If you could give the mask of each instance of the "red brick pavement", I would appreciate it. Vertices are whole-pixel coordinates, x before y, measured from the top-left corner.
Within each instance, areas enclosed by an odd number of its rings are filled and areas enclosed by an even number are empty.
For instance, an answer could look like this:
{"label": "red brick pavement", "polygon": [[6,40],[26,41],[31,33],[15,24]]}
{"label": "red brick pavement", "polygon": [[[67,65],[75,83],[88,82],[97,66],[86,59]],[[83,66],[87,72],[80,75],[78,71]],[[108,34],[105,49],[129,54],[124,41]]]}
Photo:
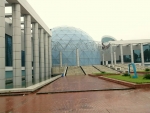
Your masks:
{"label": "red brick pavement", "polygon": [[71,113],[121,113],[150,113],[150,98],[149,93],[150,95],[150,90],[145,91],[147,90],[139,89],[141,90],[132,90],[114,91],[110,91],[90,92],[70,93],[53,94],[33,95],[29,95],[22,97],[23,96],[5,97],[0,97],[0,101],[1,105],[0,109],[0,113],[5,113],[7,110],[7,113]]}
{"label": "red brick pavement", "polygon": [[[118,90],[112,91],[82,92],[66,93],[46,94],[42,94],[38,95],[35,93],[23,96],[6,96],[0,97],[0,113],[150,113],[150,89],[137,89],[135,90]],[[93,80],[99,80],[101,79],[96,78]],[[57,83],[59,81],[55,81],[54,84],[55,82]],[[61,81],[61,79],[58,80]],[[55,86],[54,86],[52,87],[57,87]],[[106,84],[108,83],[107,81]],[[50,85],[46,86],[47,87]]]}
{"label": "red brick pavement", "polygon": [[87,76],[72,76],[60,78],[60,79],[52,83],[41,89],[38,93],[53,92],[59,92],[74,91],[78,91],[95,90],[112,89],[122,89],[127,88],[129,87],[118,84],[110,82],[96,78],[86,75]]}

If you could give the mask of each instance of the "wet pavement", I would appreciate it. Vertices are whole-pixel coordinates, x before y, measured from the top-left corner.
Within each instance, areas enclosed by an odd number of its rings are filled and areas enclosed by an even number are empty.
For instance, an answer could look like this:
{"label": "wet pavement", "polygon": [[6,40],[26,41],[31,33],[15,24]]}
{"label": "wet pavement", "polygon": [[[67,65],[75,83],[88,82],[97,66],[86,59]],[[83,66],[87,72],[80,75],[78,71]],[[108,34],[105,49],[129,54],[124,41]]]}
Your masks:
{"label": "wet pavement", "polygon": [[75,91],[79,92],[80,90],[80,92],[85,91],[94,91],[92,90],[96,91],[103,90],[120,89],[126,89],[130,88],[128,87],[114,83],[99,79],[95,77],[93,77],[86,75],[87,76],[82,75],[80,76],[72,76],[61,78],[58,80],[52,83],[41,89],[38,93],[53,93],[60,92],[58,93],[63,92],[77,92]]}
{"label": "wet pavement", "polygon": [[[78,91],[79,90],[86,90],[94,88],[100,89],[105,88],[127,88],[127,87],[116,84],[109,82],[104,81],[97,78],[85,76],[81,76],[81,78],[75,77],[69,77],[61,78],[50,84],[38,91],[28,95],[22,96],[6,96],[0,97],[0,113],[150,113],[150,89],[143,89],[117,90],[99,91],[81,92],[65,93],[43,94],[35,94],[38,92],[44,92],[44,91],[48,92],[53,91],[55,92],[60,90],[63,91],[69,91],[73,89]],[[93,84],[94,85],[89,85],[89,84]]]}

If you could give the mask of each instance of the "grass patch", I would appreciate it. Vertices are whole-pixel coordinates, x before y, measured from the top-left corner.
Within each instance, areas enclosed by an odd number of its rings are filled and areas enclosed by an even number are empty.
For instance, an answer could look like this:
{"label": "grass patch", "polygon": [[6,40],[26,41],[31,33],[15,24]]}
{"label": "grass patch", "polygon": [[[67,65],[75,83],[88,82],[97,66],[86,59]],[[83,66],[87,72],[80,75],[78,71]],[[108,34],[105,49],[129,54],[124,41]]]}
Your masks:
{"label": "grass patch", "polygon": [[136,72],[145,72],[145,70],[139,70]]}
{"label": "grass patch", "polygon": [[117,73],[108,73],[104,72],[106,73],[94,73],[94,75],[115,75]]}
{"label": "grass patch", "polygon": [[145,70],[138,70],[137,73],[140,72],[150,72],[150,69],[148,68],[143,69]]}
{"label": "grass patch", "polygon": [[129,76],[115,75],[111,75],[106,77],[111,78],[124,81],[130,82],[138,84],[146,83],[150,83],[150,80],[146,79],[143,79],[143,76],[138,76],[138,78],[132,78]]}

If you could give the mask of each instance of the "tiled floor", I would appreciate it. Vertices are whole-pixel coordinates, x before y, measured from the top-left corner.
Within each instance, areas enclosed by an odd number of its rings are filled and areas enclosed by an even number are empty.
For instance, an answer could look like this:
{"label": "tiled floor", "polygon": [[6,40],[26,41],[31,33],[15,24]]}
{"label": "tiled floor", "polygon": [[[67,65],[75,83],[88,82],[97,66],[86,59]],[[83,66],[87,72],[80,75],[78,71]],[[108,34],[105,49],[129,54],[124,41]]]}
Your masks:
{"label": "tiled floor", "polygon": [[[101,91],[81,92],[67,93],[45,94],[37,94],[35,93],[24,96],[6,96],[0,97],[0,113],[150,113],[150,89],[140,89],[136,90],[123,90]],[[108,83],[113,85],[109,85],[109,88],[114,87],[117,87],[124,88],[124,86],[119,86],[119,85],[103,81],[97,78],[90,78],[86,76],[87,77],[81,77],[82,79],[74,77],[68,78],[61,78],[49,85],[39,91],[59,91],[59,89],[64,89],[61,91],[71,90],[71,87],[76,90],[80,90],[84,88],[89,89],[86,87],[92,88],[96,88],[96,87],[100,88],[102,87],[98,87],[101,83],[96,83],[99,81],[104,83],[100,85],[104,88],[108,88]],[[55,88],[63,85],[64,82],[65,86],[68,84],[67,88],[69,89],[65,88]],[[91,86],[87,84],[97,84]],[[84,84],[82,88],[83,83],[87,85],[87,87]],[[76,84],[79,83],[78,85]],[[56,85],[58,86],[53,86]],[[73,88],[76,87],[78,88]]]}
{"label": "tiled floor", "polygon": [[128,87],[114,83],[109,82],[104,80],[99,79],[95,77],[93,77],[86,75],[87,76],[81,75],[83,76],[72,76],[61,78],[60,79],[41,89],[38,93],[55,92],[60,92],[75,91],[79,91],[96,90],[104,90],[109,89],[107,90],[112,89],[123,89],[128,88]]}

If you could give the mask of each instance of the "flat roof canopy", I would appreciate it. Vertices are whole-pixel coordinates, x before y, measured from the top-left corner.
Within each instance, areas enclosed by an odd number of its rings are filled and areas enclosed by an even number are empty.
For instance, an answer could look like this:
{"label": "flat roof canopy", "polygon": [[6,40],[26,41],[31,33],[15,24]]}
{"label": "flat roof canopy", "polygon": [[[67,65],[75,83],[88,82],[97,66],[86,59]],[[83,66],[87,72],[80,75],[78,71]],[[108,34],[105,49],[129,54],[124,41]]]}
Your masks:
{"label": "flat roof canopy", "polygon": [[109,43],[113,45],[117,45],[122,44],[122,45],[133,44],[138,44],[142,43],[145,44],[150,43],[150,39],[140,39],[138,40],[127,40],[113,41],[109,41]]}
{"label": "flat roof canopy", "polygon": [[17,3],[21,5],[21,14],[23,15],[27,14],[31,15],[31,22],[37,22],[39,24],[39,28],[43,28],[48,34],[50,36],[52,36],[52,33],[48,27],[39,16],[35,11],[26,0],[5,0],[9,3],[5,5],[8,6],[9,6],[14,3]]}

